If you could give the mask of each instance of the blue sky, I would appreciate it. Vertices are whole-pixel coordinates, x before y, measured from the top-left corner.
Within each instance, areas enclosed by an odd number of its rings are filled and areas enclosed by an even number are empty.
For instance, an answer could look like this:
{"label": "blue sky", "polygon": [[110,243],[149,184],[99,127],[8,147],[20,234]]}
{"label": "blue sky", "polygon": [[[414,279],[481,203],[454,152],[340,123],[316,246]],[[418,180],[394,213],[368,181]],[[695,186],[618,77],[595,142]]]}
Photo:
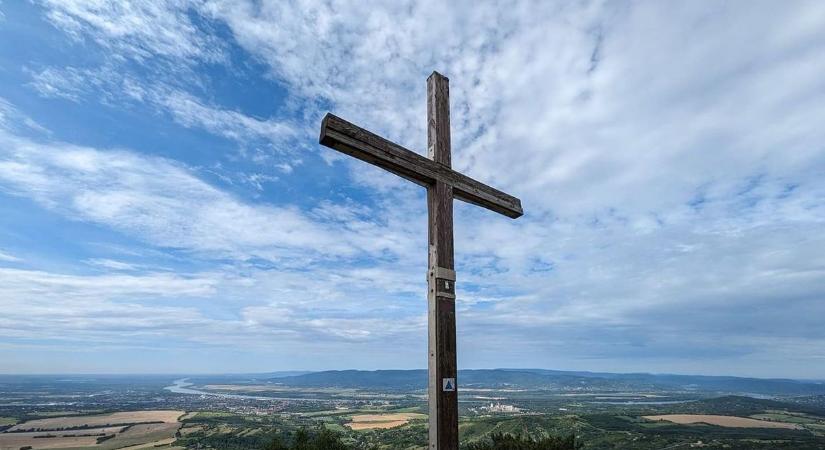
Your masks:
{"label": "blue sky", "polygon": [[525,367],[825,378],[825,72],[825,9],[821,2],[508,2],[392,2],[374,6],[355,1],[160,1],[2,0],[0,14],[0,372],[243,372],[300,369],[426,368],[426,207],[423,189],[316,144],[321,116],[328,110],[422,153],[426,142],[425,78],[435,69],[451,78],[454,168],[522,198],[526,215],[514,221],[476,207],[456,203],[459,367]]}

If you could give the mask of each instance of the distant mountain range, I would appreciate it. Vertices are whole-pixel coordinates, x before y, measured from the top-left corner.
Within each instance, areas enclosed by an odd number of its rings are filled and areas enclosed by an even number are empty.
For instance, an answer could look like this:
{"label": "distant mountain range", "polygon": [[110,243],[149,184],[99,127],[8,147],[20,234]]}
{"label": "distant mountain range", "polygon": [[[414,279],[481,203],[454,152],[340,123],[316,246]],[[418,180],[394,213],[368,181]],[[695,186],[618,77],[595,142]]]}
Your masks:
{"label": "distant mountain range", "polygon": [[[493,388],[552,389],[566,390],[577,389],[619,390],[634,391],[669,390],[766,395],[825,395],[825,382],[805,381],[786,379],[766,379],[720,376],[704,376],[636,373],[626,374],[536,369],[481,369],[458,371],[459,385],[465,387]],[[327,387],[396,390],[425,389],[427,381],[427,370],[379,370],[375,371],[342,370],[334,371],[313,372],[293,375],[280,373],[254,376],[258,380],[298,387]]]}

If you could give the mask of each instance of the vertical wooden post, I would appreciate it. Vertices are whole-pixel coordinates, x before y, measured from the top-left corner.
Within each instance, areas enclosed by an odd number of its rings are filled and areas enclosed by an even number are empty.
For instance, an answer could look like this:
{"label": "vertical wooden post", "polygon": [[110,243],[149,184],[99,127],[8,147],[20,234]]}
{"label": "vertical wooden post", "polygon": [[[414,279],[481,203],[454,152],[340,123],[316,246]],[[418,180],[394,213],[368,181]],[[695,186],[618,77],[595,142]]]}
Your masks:
{"label": "vertical wooden post", "polygon": [[[458,422],[455,299],[455,283],[453,237],[453,187],[441,181],[437,181],[428,188],[429,251],[428,292],[428,321],[429,335],[428,342],[429,446],[429,450],[458,450]],[[451,166],[450,124],[449,115],[449,79],[434,71],[427,81],[428,129],[428,151],[430,159],[447,167]]]}
{"label": "vertical wooden post", "polygon": [[375,165],[421,185],[427,186],[429,243],[428,300],[428,348],[429,450],[458,450],[458,421],[455,300],[455,285],[453,229],[453,197],[491,210],[512,218],[520,217],[523,213],[520,200],[505,193],[451,170],[451,152],[449,90],[449,79],[434,71],[427,81],[428,147],[429,159],[331,114],[325,116],[321,125],[320,143],[343,153]]}

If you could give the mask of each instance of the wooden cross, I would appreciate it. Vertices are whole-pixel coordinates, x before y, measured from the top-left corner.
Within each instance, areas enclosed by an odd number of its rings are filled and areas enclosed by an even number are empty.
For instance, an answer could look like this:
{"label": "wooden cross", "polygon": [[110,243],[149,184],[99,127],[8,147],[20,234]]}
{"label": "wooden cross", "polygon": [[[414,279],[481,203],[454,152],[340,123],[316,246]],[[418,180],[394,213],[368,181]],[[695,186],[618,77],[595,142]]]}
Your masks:
{"label": "wooden cross", "polygon": [[512,218],[519,218],[523,213],[520,200],[451,169],[451,149],[449,107],[449,79],[434,71],[427,81],[428,145],[429,159],[328,113],[322,121],[320,143],[331,148],[382,168],[427,188],[429,237],[428,304],[428,356],[429,448],[433,450],[456,450],[458,446],[458,421],[455,304],[455,281],[453,239],[453,197],[494,211]]}

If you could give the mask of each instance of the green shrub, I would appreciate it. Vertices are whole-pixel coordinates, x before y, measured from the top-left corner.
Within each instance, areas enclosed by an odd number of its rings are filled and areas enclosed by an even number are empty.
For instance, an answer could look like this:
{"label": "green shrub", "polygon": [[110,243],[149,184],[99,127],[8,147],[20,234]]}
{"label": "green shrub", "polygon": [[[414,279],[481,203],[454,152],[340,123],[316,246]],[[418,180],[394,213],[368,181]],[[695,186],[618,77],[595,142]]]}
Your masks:
{"label": "green shrub", "polygon": [[341,441],[340,437],[336,433],[321,427],[317,433],[310,433],[304,429],[299,429],[290,440],[289,444],[276,437],[264,450],[350,450],[351,448]]}
{"label": "green shrub", "polygon": [[529,437],[515,436],[508,434],[491,434],[489,441],[469,444],[463,447],[464,450],[579,450],[584,445],[581,443],[577,443],[574,434],[563,438],[559,437],[547,437],[536,440],[530,439]]}

